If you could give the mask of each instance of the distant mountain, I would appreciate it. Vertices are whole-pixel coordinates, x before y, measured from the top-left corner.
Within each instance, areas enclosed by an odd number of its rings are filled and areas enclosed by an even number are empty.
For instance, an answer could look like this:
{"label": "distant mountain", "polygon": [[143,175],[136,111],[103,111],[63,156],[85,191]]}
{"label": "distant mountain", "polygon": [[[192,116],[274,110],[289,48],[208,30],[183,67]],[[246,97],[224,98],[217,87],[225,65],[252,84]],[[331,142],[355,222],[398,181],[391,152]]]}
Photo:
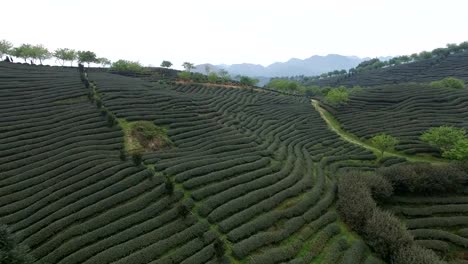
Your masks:
{"label": "distant mountain", "polygon": [[330,54],[325,56],[320,56],[316,55],[306,59],[300,60],[302,59],[293,58],[285,62],[277,62],[265,67],[261,65],[245,63],[229,65],[219,65],[205,64],[197,65],[195,71],[205,73],[205,66],[209,66],[213,70],[217,71],[220,69],[225,69],[232,75],[244,75],[254,77],[262,76],[263,77],[278,77],[302,75],[309,76],[319,75],[319,74],[335,70],[348,69],[355,67],[361,62],[368,58],[361,58],[354,56],[345,56],[334,54]]}

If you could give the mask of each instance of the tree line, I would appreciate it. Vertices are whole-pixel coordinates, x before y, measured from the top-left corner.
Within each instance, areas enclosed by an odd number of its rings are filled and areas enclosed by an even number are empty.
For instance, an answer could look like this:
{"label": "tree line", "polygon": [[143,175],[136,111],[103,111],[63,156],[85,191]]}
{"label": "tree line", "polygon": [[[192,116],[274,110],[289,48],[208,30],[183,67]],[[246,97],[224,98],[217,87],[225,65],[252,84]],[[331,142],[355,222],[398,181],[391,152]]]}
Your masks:
{"label": "tree line", "polygon": [[96,63],[101,65],[104,67],[111,65],[111,61],[109,59],[102,57],[98,57],[93,51],[78,51],[66,48],[60,48],[53,51],[50,51],[42,45],[21,44],[20,46],[14,47],[11,42],[4,40],[0,40],[0,60],[6,55],[6,61],[14,62],[12,57],[23,59],[25,63],[35,64],[38,60],[41,66],[45,60],[55,58],[56,62],[63,66],[69,61],[71,67],[74,61],[78,61],[80,63],[87,63],[89,68],[90,63]]}

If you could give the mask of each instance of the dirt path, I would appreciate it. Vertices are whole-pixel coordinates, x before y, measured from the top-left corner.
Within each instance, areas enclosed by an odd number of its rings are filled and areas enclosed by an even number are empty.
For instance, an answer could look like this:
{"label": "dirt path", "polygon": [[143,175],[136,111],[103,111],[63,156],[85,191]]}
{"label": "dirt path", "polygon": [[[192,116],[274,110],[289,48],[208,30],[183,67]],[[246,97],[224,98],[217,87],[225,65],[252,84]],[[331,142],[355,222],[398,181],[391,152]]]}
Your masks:
{"label": "dirt path", "polygon": [[[311,102],[316,111],[318,111],[323,120],[325,121],[330,129],[337,134],[344,140],[349,142],[360,146],[373,152],[376,156],[380,156],[380,151],[376,148],[368,143],[363,141],[353,134],[347,132],[342,129],[338,121],[326,110],[320,106],[320,101],[313,99],[311,99]],[[390,152],[385,152],[384,156],[387,157],[391,156],[396,157],[406,158],[408,161],[417,162],[444,163],[448,162],[446,160],[440,159],[430,156],[420,156],[410,155],[395,151],[388,151]]]}

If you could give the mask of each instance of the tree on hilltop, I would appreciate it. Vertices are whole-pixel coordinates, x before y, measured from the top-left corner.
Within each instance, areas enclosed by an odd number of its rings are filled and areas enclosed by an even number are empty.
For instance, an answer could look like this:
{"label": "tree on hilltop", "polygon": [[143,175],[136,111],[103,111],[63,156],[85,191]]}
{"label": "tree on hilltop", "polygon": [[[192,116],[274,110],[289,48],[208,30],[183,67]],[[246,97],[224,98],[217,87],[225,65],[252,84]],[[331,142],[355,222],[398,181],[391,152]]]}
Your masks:
{"label": "tree on hilltop", "polygon": [[0,59],[3,59],[3,56],[6,55],[10,55],[12,51],[13,46],[10,42],[5,40],[1,40],[0,43]]}
{"label": "tree on hilltop", "polygon": [[52,55],[47,48],[46,48],[42,45],[34,45],[33,47],[32,45],[32,50],[31,55],[34,60],[37,58],[42,66],[43,60],[49,59],[53,56]]}
{"label": "tree on hilltop", "polygon": [[77,54],[75,50],[66,48],[59,48],[61,49],[56,49],[53,54],[54,57],[60,62],[63,67],[66,61],[70,61],[70,66],[72,66],[74,60],[76,60],[77,56]]}
{"label": "tree on hilltop", "polygon": [[195,67],[193,63],[188,62],[184,62],[182,65],[187,72],[191,72],[192,69],[195,69]]}
{"label": "tree on hilltop", "polygon": [[26,63],[28,58],[31,58],[32,52],[32,45],[28,44],[22,44],[22,45],[13,49],[12,55],[16,57],[24,59],[25,64]]}
{"label": "tree on hilltop", "polygon": [[97,62],[103,67],[109,66],[113,63],[108,59],[103,57],[99,58],[97,58]]}
{"label": "tree on hilltop", "polygon": [[170,61],[164,60],[163,60],[160,66],[165,68],[169,68],[173,65]]}
{"label": "tree on hilltop", "polygon": [[81,63],[86,63],[88,64],[88,68],[90,67],[90,63],[97,62],[97,57],[95,53],[90,51],[78,51],[77,53],[78,61]]}

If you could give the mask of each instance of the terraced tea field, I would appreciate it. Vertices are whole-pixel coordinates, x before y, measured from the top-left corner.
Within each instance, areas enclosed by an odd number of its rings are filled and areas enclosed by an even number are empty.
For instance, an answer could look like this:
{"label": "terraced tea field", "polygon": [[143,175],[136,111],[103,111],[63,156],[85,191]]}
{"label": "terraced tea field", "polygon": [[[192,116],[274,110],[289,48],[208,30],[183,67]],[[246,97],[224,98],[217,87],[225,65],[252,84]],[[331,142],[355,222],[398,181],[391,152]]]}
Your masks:
{"label": "terraced tea field", "polygon": [[401,139],[397,149],[408,154],[427,153],[438,155],[437,150],[420,141],[419,136],[429,128],[445,125],[450,125],[463,128],[468,128],[468,89],[462,89],[434,88],[424,84],[399,84],[367,88],[362,92],[351,95],[349,102],[339,106],[324,106],[339,122],[343,129],[363,139],[367,139],[378,133],[386,133]]}
{"label": "terraced tea field", "polygon": [[[96,94],[102,99],[102,104],[120,120],[133,121],[147,120],[168,128],[168,135],[175,145],[173,149],[148,152],[143,157],[144,165],[135,166],[130,159],[122,162],[118,156],[123,146],[123,133],[118,125],[110,127],[100,110],[85,97],[90,90],[83,85],[76,70],[9,64],[1,64],[1,141],[0,220],[9,226],[21,242],[29,246],[34,257],[47,263],[203,263],[217,260],[213,244],[219,238],[226,247],[225,261],[252,263],[277,263],[285,261],[308,263],[316,258],[331,261],[353,252],[363,260],[371,256],[365,246],[342,225],[333,206],[336,187],[330,165],[335,169],[347,166],[346,160],[375,158],[370,152],[341,140],[331,131],[306,99],[240,89],[215,88],[192,85],[166,86],[149,83],[138,79],[103,73],[90,73],[89,79],[96,83]],[[173,195],[167,192],[164,185],[165,177],[169,177],[176,185]],[[180,213],[183,204],[191,210],[186,216]]]}
{"label": "terraced tea field", "polygon": [[370,70],[354,74],[344,77],[336,77],[326,78],[305,84],[316,84],[320,86],[338,86],[342,85],[349,86],[353,86],[357,85],[364,86],[376,86],[401,83],[414,82],[421,82],[426,83],[442,79],[449,76],[455,77],[463,80],[468,81],[468,52],[464,52],[449,55],[445,57],[432,58],[385,68]]}
{"label": "terraced tea field", "polygon": [[[31,248],[31,254],[42,263],[383,263],[361,238],[344,224],[336,209],[337,176],[339,172],[357,169],[371,172],[379,166],[372,151],[347,141],[331,130],[307,98],[284,95],[255,89],[215,87],[192,84],[166,84],[101,72],[90,72],[88,76],[92,86],[85,88],[76,69],[0,63],[0,223],[7,224],[19,241]],[[160,143],[145,149],[140,164],[130,148],[138,138],[127,130],[133,125],[149,124],[172,142],[163,148]],[[350,132],[367,135],[370,131],[362,123],[373,121],[372,115],[364,115],[351,124],[342,109],[330,109]],[[455,94],[453,101],[447,93],[445,109],[461,109],[455,113],[449,112],[454,124],[465,124],[464,94]],[[466,247],[466,227],[463,223],[456,232],[457,239],[446,238],[462,249]],[[374,94],[373,90],[351,100],[349,109],[358,109]],[[425,112],[424,97],[414,93],[413,106]],[[409,225],[417,239],[428,240],[415,229],[431,227]],[[390,157],[383,162],[384,166],[402,162],[399,158]],[[429,247],[447,247],[443,242],[422,242]],[[387,103],[381,102],[391,113],[393,98],[385,95]],[[421,126],[414,126],[408,135],[409,141]],[[424,123],[424,114],[416,120]],[[439,117],[447,121],[447,114]],[[458,213],[467,213],[459,208]],[[431,237],[442,240],[446,237]]]}
{"label": "terraced tea field", "polygon": [[390,210],[400,217],[405,223],[416,240],[418,244],[431,249],[442,254],[451,254],[456,258],[463,258],[463,253],[453,253],[454,250],[460,252],[466,251],[468,247],[468,188],[464,195],[454,196],[430,196],[432,197],[417,196],[413,197],[407,196],[396,196],[392,198]]}

